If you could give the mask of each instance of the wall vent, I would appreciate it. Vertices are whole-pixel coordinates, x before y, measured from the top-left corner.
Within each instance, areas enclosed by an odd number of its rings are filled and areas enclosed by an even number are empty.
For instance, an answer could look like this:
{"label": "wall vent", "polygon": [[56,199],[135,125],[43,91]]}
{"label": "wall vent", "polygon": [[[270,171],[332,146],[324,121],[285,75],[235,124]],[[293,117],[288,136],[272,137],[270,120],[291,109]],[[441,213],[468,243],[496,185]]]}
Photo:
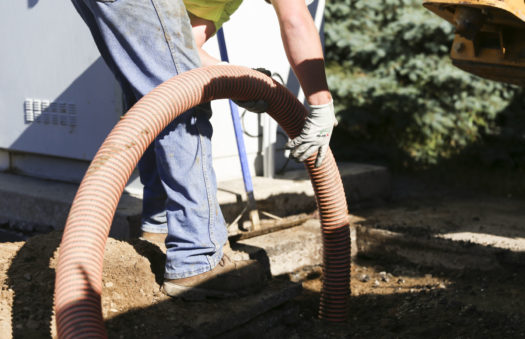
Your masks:
{"label": "wall vent", "polygon": [[58,102],[42,99],[38,99],[26,98],[24,104],[24,120],[26,124],[33,124],[35,123],[43,125],[53,125],[69,127],[77,127],[77,109],[76,104],[64,102]]}

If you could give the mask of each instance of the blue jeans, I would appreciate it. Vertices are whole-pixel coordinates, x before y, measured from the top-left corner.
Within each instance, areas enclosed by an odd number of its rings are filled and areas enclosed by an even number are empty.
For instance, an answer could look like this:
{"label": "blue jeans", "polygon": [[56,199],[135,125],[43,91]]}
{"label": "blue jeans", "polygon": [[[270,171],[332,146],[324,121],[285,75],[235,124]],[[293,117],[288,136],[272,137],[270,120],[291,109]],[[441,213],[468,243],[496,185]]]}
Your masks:
{"label": "blue jeans", "polygon": [[[174,279],[192,276],[211,270],[222,258],[222,246],[227,242],[227,229],[216,197],[217,187],[215,175],[212,165],[211,147],[212,127],[209,120],[210,114],[205,110],[193,109],[184,113],[166,127],[146,151],[138,165],[141,181],[144,186],[142,230],[155,233],[168,233],[166,240],[167,252],[165,278]],[[194,43],[188,16],[182,0],[72,0],[73,4],[90,29],[100,53],[122,87],[126,101],[129,107],[152,89],[173,76],[200,66],[200,61]]]}

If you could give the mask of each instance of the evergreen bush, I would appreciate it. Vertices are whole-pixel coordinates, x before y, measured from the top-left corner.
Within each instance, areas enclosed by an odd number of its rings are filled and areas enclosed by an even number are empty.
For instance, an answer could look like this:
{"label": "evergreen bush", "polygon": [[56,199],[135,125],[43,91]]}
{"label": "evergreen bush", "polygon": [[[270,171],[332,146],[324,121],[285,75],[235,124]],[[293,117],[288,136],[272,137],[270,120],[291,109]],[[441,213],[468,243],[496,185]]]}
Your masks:
{"label": "evergreen bush", "polygon": [[356,156],[356,152],[375,154],[387,159],[393,164],[428,165],[456,154],[485,135],[497,133],[496,118],[521,91],[518,87],[479,78],[453,66],[449,57],[449,50],[452,43],[454,27],[447,22],[424,8],[421,0],[327,0],[325,15],[325,44],[328,82],[333,95],[339,122],[338,133],[345,135],[342,139],[336,135],[334,151],[344,157]]}

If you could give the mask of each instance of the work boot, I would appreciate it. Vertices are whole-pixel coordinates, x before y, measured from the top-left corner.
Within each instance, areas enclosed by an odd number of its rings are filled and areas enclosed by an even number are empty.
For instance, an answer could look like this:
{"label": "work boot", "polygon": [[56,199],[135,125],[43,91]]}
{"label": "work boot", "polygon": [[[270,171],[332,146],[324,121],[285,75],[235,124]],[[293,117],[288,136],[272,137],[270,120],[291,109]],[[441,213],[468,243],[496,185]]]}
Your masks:
{"label": "work boot", "polygon": [[168,295],[174,297],[179,297],[186,300],[201,300],[208,297],[223,298],[227,298],[247,295],[256,292],[264,287],[267,282],[267,276],[263,266],[255,260],[248,260],[234,261],[225,253],[219,263],[210,271],[195,276],[179,279],[165,280],[163,286],[163,292]]}

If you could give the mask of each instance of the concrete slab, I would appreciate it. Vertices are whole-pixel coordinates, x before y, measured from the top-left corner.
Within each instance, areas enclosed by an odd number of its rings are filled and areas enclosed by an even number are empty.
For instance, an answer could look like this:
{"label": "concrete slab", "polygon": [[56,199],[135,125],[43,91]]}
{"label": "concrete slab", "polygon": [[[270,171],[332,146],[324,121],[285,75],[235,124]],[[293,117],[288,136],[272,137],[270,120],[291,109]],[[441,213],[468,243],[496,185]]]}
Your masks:
{"label": "concrete slab", "polygon": [[[338,163],[338,166],[349,206],[351,208],[378,202],[389,198],[391,194],[391,175],[386,167],[374,165],[346,162],[344,163]],[[289,171],[277,178],[279,179],[289,180],[306,183],[310,183],[306,170]]]}
{"label": "concrete slab", "polygon": [[[77,184],[49,181],[10,174],[0,173],[0,217],[7,221],[0,225],[0,229],[11,232],[9,239],[63,228],[72,202],[78,188]],[[277,275],[289,273],[303,266],[322,264],[320,225],[318,220],[311,220],[301,226],[241,241],[237,244],[254,256],[265,256],[271,267],[272,274]],[[304,213],[313,213],[316,209],[315,196],[306,171],[302,170],[287,173],[279,178],[272,179],[260,177],[253,177],[254,191],[258,209],[282,217]],[[387,169],[382,167],[350,163],[340,164],[340,170],[349,200],[353,205],[388,198],[390,191],[390,177]],[[122,196],[114,218],[110,236],[120,240],[139,236],[140,217],[142,205],[141,192],[136,180],[126,190]],[[242,180],[219,182],[218,200],[226,220],[229,224],[242,212],[247,200]],[[8,242],[6,232],[2,232],[4,240]]]}
{"label": "concrete slab", "polygon": [[[72,201],[78,188],[77,184],[38,179],[6,173],[0,173],[0,217],[7,218],[11,221],[20,221],[30,223],[39,229],[50,226],[54,229],[61,229],[65,222]],[[259,177],[253,177],[254,194],[259,208],[281,216],[300,213],[306,211],[311,212],[316,209],[314,194],[310,181],[305,170],[291,172],[274,179]],[[390,195],[390,177],[387,169],[383,167],[351,163],[344,163],[339,165],[344,185],[351,202],[356,204],[376,199],[384,199]],[[129,223],[134,221],[140,215],[142,195],[140,184],[136,179],[131,181],[121,199],[115,218],[112,235],[119,239],[134,236],[136,231]],[[232,221],[244,207],[247,201],[243,181],[238,180],[219,182],[218,199],[227,222]]]}
{"label": "concrete slab", "polygon": [[[272,200],[273,204],[269,206],[286,215],[289,210],[296,214],[301,210],[306,209],[302,205],[310,206],[315,205],[314,192],[306,169],[302,169],[287,172],[274,178],[256,177],[252,178],[255,198],[258,202]],[[346,162],[337,164],[339,169],[349,204],[353,206],[375,202],[389,198],[391,193],[391,180],[389,171],[386,167],[372,165]],[[240,200],[247,201],[244,186],[242,179],[231,181],[219,182],[218,198],[222,206],[236,203]],[[268,206],[262,203],[263,208]]]}
{"label": "concrete slab", "polygon": [[[64,227],[71,204],[78,188],[77,184],[50,181],[5,173],[0,173],[0,216],[9,220],[9,228],[13,231],[24,234],[40,233],[55,229],[60,229]],[[138,222],[137,218],[140,218],[141,200],[126,194],[121,197],[113,223],[110,236],[123,239],[130,237],[132,232],[130,225]]]}
{"label": "concrete slab", "polygon": [[312,219],[299,226],[239,241],[235,244],[232,244],[232,248],[250,254],[250,257],[258,259],[260,261],[269,263],[270,270],[272,275],[276,276],[289,273],[294,271],[301,267],[308,266],[322,265],[322,249],[321,228],[319,220]]}

